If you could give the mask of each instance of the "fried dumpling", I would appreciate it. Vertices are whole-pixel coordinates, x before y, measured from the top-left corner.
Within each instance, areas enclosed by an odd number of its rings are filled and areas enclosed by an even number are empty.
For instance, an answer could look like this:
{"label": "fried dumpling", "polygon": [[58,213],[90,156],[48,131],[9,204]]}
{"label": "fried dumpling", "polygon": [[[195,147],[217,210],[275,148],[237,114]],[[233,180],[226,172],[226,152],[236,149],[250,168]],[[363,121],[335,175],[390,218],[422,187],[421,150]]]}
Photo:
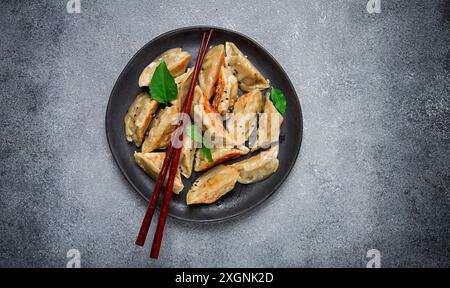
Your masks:
{"label": "fried dumpling", "polygon": [[173,101],[171,103],[178,106],[179,111],[182,111],[184,102],[187,96],[193,76],[193,69],[188,69],[188,71],[182,75],[174,79],[177,85],[178,91],[177,98]]}
{"label": "fried dumpling", "polygon": [[227,127],[231,136],[234,141],[236,145],[241,145],[249,139],[250,135],[254,130],[257,126],[257,113],[260,113],[262,109],[262,93],[258,90],[253,90],[253,91],[241,96],[237,101],[234,107],[234,111],[230,118],[227,122]]}
{"label": "fried dumpling", "polygon": [[213,47],[206,53],[203,64],[200,71],[198,79],[200,87],[208,100],[210,99],[214,91],[214,88],[218,78],[220,69],[224,64],[224,58],[225,54],[224,49],[224,45],[221,44]]}
{"label": "fried dumpling", "polygon": [[184,51],[180,48],[174,48],[168,50],[154,59],[142,72],[139,78],[139,87],[144,87],[149,86],[154,73],[158,65],[164,60],[166,64],[168,69],[173,77],[178,77],[184,73],[190,61],[191,56],[188,52]]}
{"label": "fried dumpling", "polygon": [[172,133],[175,131],[178,118],[179,111],[177,105],[172,105],[174,106],[167,107],[161,110],[153,120],[150,125],[148,134],[146,137],[142,146],[142,153],[149,153],[155,150],[160,149],[166,148],[170,142],[172,137]]}
{"label": "fried dumpling", "polygon": [[256,113],[261,112],[263,106],[262,103],[262,95],[260,90],[254,90],[250,92],[245,94],[240,97],[239,98],[234,107],[234,113],[238,114],[239,113],[251,112]]}
{"label": "fried dumpling", "polygon": [[[171,102],[172,105],[176,105],[178,108],[180,112],[181,112],[188,93],[190,83],[192,80],[192,71],[188,71],[187,73],[190,73],[189,78],[186,77],[183,82],[182,81],[179,85],[177,81],[177,83],[178,87],[178,94],[177,99]],[[197,84],[194,91],[194,93],[191,108],[189,114],[191,118],[194,118],[195,114],[194,115],[194,110],[195,106],[201,104],[201,100],[203,96],[203,92],[200,87]],[[181,76],[179,77],[184,77],[184,74]]]}
{"label": "fried dumpling", "polygon": [[180,165],[181,174],[187,179],[191,178],[192,173],[195,156],[195,143],[192,138],[185,134],[184,135],[184,139],[180,157],[180,162],[179,167]]}
{"label": "fried dumpling", "polygon": [[[194,119],[196,116],[195,111],[197,108],[197,116],[198,118],[201,114],[202,109],[203,111],[203,101],[202,101],[204,97],[203,94],[203,92],[199,85],[196,85],[194,92],[192,104],[191,108],[190,113],[191,118]],[[200,120],[201,120],[201,118],[197,119]]]}
{"label": "fried dumpling", "polygon": [[275,107],[273,103],[270,98],[270,92],[266,93],[266,98],[263,111],[259,118],[259,122],[257,136],[257,140],[255,144],[252,148],[252,151],[262,148],[268,148],[271,144],[276,143],[279,141],[280,132],[281,126],[284,120],[283,117]]}
{"label": "fried dumpling", "polygon": [[196,154],[195,165],[194,171],[199,172],[204,171],[210,168],[219,164],[227,161],[233,159],[249,154],[249,150],[246,146],[242,146],[238,148],[214,148],[210,149],[213,162],[209,162],[205,157],[202,149],[198,149]]}
{"label": "fried dumpling", "polygon": [[153,118],[156,111],[158,107],[158,102],[152,99],[148,93],[140,93],[135,99],[129,108],[126,115],[124,119],[125,125],[125,132],[128,143],[134,141],[136,146],[139,147],[141,146],[144,139],[145,134],[150,123]]}
{"label": "fried dumpling", "polygon": [[180,87],[183,82],[187,80],[188,77],[190,77],[194,69],[188,68],[186,72],[179,76],[174,78],[174,80],[177,86],[178,90],[180,90]]}
{"label": "fried dumpling", "polygon": [[236,183],[239,176],[239,173],[234,167],[221,165],[212,169],[204,174],[196,180],[188,192],[186,198],[188,205],[197,204],[210,204],[215,202],[221,197],[227,193],[234,189]]}
{"label": "fried dumpling", "polygon": [[201,93],[196,88],[196,93],[194,94],[193,109],[194,110],[193,114],[194,121],[198,126],[201,121],[201,127],[204,132],[204,136],[212,146],[217,147],[230,147],[234,146],[234,139],[230,136],[228,132],[223,125],[223,121],[221,117],[212,107],[208,99]]}
{"label": "fried dumpling", "polygon": [[233,109],[234,104],[238,97],[238,83],[236,78],[226,66],[222,66],[219,75],[213,102],[212,105],[215,110],[223,117],[229,112]]}
{"label": "fried dumpling", "polygon": [[[135,152],[134,156],[135,160],[139,167],[141,167],[152,179],[157,180],[159,174],[160,174],[165,157],[166,153],[164,152],[143,153],[139,153]],[[178,194],[182,191],[184,187],[180,174],[180,170],[178,169],[174,182],[173,191],[174,193]],[[167,184],[168,179],[169,175],[169,171],[166,177],[165,184]]]}
{"label": "fried dumpling", "polygon": [[278,151],[278,147],[274,147],[267,151],[263,151],[257,155],[242,161],[236,163],[231,165],[231,166],[239,171],[239,175],[238,182],[242,184],[249,184],[264,180],[276,172],[279,166],[279,161],[277,158]]}
{"label": "fried dumpling", "polygon": [[230,42],[226,42],[226,65],[231,69],[233,74],[237,78],[240,89],[247,92],[251,91],[255,89],[260,89],[262,90],[270,87],[268,81],[264,77],[257,69],[237,47],[234,43]]}

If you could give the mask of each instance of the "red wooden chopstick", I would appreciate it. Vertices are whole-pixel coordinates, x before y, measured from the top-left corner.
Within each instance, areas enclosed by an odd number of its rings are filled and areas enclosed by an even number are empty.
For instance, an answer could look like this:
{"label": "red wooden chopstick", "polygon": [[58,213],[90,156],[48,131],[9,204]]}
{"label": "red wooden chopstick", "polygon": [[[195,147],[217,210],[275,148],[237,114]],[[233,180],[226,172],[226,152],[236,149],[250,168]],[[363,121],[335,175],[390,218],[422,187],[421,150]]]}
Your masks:
{"label": "red wooden chopstick", "polygon": [[[169,204],[173,193],[172,193],[175,176],[178,168],[181,151],[181,147],[175,149],[175,155],[171,164],[169,175],[168,184],[167,182],[165,193],[162,204],[159,218],[152,246],[150,257],[153,259],[157,259],[159,255],[165,224],[167,219]],[[190,111],[193,99],[194,90],[198,77],[212,34],[213,30],[211,28],[209,31],[208,37],[205,44],[201,46],[197,59],[198,64],[195,69],[193,77],[187,97],[184,104],[182,115],[186,115]],[[185,128],[181,129],[177,129],[178,133],[175,133],[175,139],[179,139],[183,144]],[[179,126],[184,126],[188,123],[183,123],[183,118],[180,118]]]}
{"label": "red wooden chopstick", "polygon": [[[161,171],[158,177],[145,215],[136,241],[136,245],[143,246],[156,208],[160,193],[164,184],[169,167],[174,163],[173,158],[174,149],[171,142],[168,147]],[[183,112],[186,113],[192,104],[193,93],[198,76],[198,72],[202,64],[204,56],[207,46],[211,35],[211,30],[208,39],[206,37],[206,33],[203,34],[202,42],[199,51],[194,70],[194,77],[191,83],[188,95],[183,107]],[[172,191],[173,187],[174,175],[172,181],[170,179],[170,172],[169,175],[169,179],[166,186],[172,186],[166,191]],[[179,120],[178,127],[182,125],[182,121]],[[175,137],[180,137],[179,133],[176,133]],[[179,155],[176,162],[177,163],[179,162]],[[183,140],[183,135],[181,135],[181,140]],[[179,166],[176,163],[175,167]],[[178,132],[180,129],[176,129]]]}
{"label": "red wooden chopstick", "polygon": [[168,169],[170,165],[171,156],[173,153],[173,148],[170,142],[161,171],[158,177],[154,188],[153,193],[151,198],[139,232],[138,237],[136,241],[136,245],[141,246],[145,244],[146,237],[156,208],[158,199],[164,183]]}
{"label": "red wooden chopstick", "polygon": [[[136,241],[136,245],[143,246],[145,242],[148,232],[157,204],[161,190],[165,181],[168,169],[172,161],[173,150],[172,141],[168,147],[161,171],[157,179],[157,181],[145,215]],[[203,35],[201,46],[200,45],[199,55],[206,39],[206,32]],[[198,67],[199,57],[198,56],[196,62],[194,70]],[[177,132],[180,129],[176,129]]]}

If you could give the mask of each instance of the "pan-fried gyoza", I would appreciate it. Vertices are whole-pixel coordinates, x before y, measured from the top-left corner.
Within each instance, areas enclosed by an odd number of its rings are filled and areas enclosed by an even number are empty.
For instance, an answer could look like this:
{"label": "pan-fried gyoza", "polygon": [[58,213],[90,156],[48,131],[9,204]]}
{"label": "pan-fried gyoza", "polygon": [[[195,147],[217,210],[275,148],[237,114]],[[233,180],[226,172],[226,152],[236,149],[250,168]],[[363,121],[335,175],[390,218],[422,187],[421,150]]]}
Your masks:
{"label": "pan-fried gyoza", "polygon": [[[267,92],[263,98],[262,91],[270,87],[269,82],[236,45],[230,41],[213,47],[206,53],[194,91],[192,105],[187,115],[180,115],[193,78],[193,68],[188,68],[191,58],[190,53],[179,48],[173,48],[162,53],[143,70],[139,78],[139,86],[147,90],[137,96],[129,108],[124,119],[126,140],[135,144],[142,151],[133,153],[136,163],[152,178],[156,180],[160,172],[166,154],[164,150],[169,146],[180,118],[193,120],[192,131],[185,133],[183,145],[173,147],[181,149],[179,168],[175,177],[173,192],[179,194],[184,188],[182,174],[186,179],[195,178],[193,184],[185,195],[187,205],[202,204],[211,204],[234,189],[236,185],[246,185],[265,180],[276,172],[280,164],[278,159],[280,131],[287,102],[279,89],[275,96]],[[164,85],[170,85],[167,90],[161,89]]]}
{"label": "pan-fried gyoza", "polygon": [[189,87],[192,81],[193,73],[193,69],[188,69],[188,71],[182,75],[176,78],[175,79],[175,83],[176,81],[178,92],[177,97],[173,102],[172,100],[172,104],[177,106],[179,110],[180,111],[181,111],[186,97],[188,93]]}
{"label": "pan-fried gyoza", "polygon": [[190,189],[187,194],[186,199],[188,205],[197,204],[209,204],[213,203],[221,197],[232,190],[235,186],[239,177],[239,172],[234,167],[228,166],[220,165],[208,171],[197,179],[194,183]]}
{"label": "pan-fried gyoza", "polygon": [[195,149],[195,144],[193,140],[190,136],[184,134],[184,138],[183,145],[180,157],[180,161],[179,165],[180,167],[181,173],[184,177],[188,179],[191,177],[192,173],[196,150]]}
{"label": "pan-fried gyoza", "polygon": [[194,96],[196,103],[194,103],[194,121],[201,120],[203,130],[206,138],[208,138],[208,142],[213,146],[226,147],[234,143],[234,139],[230,136],[228,132],[223,125],[223,121],[220,115],[215,111],[207,98],[204,94],[201,94],[196,97]]}
{"label": "pan-fried gyoza", "polygon": [[279,140],[281,126],[284,120],[282,114],[278,112],[270,98],[270,92],[266,93],[266,98],[263,110],[263,112],[259,118],[259,125],[257,134],[257,138],[256,142],[253,147],[251,147],[252,152],[257,150],[261,148],[268,148],[271,144],[276,144]]}
{"label": "pan-fried gyoza", "polygon": [[201,172],[206,170],[221,163],[223,163],[229,160],[237,158],[248,154],[251,151],[247,147],[243,146],[237,148],[212,148],[211,151],[212,161],[208,161],[205,157],[203,151],[200,149],[197,151],[195,159],[195,172]]}
{"label": "pan-fried gyoza", "polygon": [[258,70],[243,53],[239,50],[235,44],[231,42],[226,42],[226,51],[227,55],[226,60],[226,65],[231,68],[238,81],[240,89],[247,92],[257,89],[263,90],[269,88],[270,86],[268,82],[264,77]]}
{"label": "pan-fried gyoza", "polygon": [[230,118],[227,122],[227,126],[233,139],[234,139],[234,143],[241,145],[249,139],[250,135],[255,129],[257,126],[257,113],[261,112],[262,108],[262,93],[258,90],[253,90],[253,91],[241,96],[239,98],[234,106],[233,112]]}
{"label": "pan-fried gyoza", "polygon": [[199,78],[199,84],[206,98],[209,100],[213,94],[216,83],[218,79],[220,70],[224,63],[225,56],[224,49],[224,45],[220,44],[212,48],[206,53],[204,61],[200,71]]}
{"label": "pan-fried gyoza", "polygon": [[229,111],[230,113],[234,106],[234,105],[238,98],[238,82],[235,76],[232,74],[231,69],[225,65],[221,67],[219,75],[217,82],[214,98],[212,105],[215,110],[224,118]]}
{"label": "pan-fried gyoza", "polygon": [[153,75],[156,69],[160,62],[164,60],[170,72],[173,77],[178,77],[184,73],[190,61],[191,56],[188,52],[184,51],[180,48],[174,48],[168,50],[157,57],[143,70],[140,76],[139,81],[139,87],[144,87],[149,86]]}
{"label": "pan-fried gyoza", "polygon": [[170,142],[172,137],[172,134],[176,128],[176,122],[179,111],[178,106],[172,105],[174,106],[167,107],[161,110],[153,120],[150,125],[148,134],[147,135],[142,146],[142,153],[148,153],[158,149],[166,148]]}
{"label": "pan-fried gyoza", "polygon": [[277,158],[277,153],[278,147],[274,147],[266,151],[263,151],[255,156],[231,165],[231,166],[239,171],[239,175],[238,182],[244,184],[249,184],[264,180],[270,176],[275,173],[279,166],[279,161]]}
{"label": "pan-fried gyoza", "polygon": [[153,118],[156,111],[158,107],[158,102],[152,99],[148,93],[140,93],[135,99],[128,110],[124,120],[125,124],[125,130],[127,141],[130,142],[134,141],[136,147],[140,147],[144,139],[145,134],[150,123]]}
{"label": "pan-fried gyoza", "polygon": [[[135,152],[134,157],[136,162],[152,179],[156,180],[162,168],[165,156],[165,152],[141,153]],[[183,190],[184,186],[180,174],[179,169],[176,175],[173,188],[173,193],[179,194]],[[167,183],[168,175],[166,177],[165,183]]]}

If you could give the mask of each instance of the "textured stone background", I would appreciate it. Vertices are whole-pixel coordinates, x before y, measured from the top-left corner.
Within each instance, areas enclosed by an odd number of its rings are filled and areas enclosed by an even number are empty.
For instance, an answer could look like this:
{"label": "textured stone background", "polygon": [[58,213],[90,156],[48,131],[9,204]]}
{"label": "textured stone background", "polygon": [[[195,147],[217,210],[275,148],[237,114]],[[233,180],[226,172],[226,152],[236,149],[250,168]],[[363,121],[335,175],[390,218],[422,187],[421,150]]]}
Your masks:
{"label": "textured stone background", "polygon": [[[83,267],[161,267],[261,266],[292,267],[365,267],[367,249],[376,248],[382,252],[382,266],[450,266],[450,58],[450,9],[448,1],[382,1],[382,13],[369,15],[366,10],[366,1],[264,1],[257,5],[252,1],[81,1],[82,13],[74,16],[66,12],[66,1],[24,1],[2,0],[0,14],[0,93],[1,97],[0,164],[0,266],[66,267],[66,251],[72,248],[79,249]],[[169,219],[160,260],[152,263],[148,260],[149,244],[144,250],[135,246],[134,241],[146,204],[122,177],[109,152],[104,129],[105,110],[110,92],[118,75],[135,52],[155,36],[172,29],[198,24],[209,24],[237,30],[253,38],[269,50],[285,68],[298,92],[304,113],[304,140],[300,155],[293,172],[279,191],[262,206],[243,217],[223,223],[203,225],[191,224]]]}

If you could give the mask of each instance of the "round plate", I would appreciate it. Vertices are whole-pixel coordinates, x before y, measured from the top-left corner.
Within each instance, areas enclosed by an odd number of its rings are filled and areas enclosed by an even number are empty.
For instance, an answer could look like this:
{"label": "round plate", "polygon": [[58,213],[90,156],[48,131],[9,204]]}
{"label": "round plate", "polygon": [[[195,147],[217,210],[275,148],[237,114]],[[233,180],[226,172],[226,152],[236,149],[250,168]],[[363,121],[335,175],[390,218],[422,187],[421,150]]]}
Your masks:
{"label": "round plate", "polygon": [[[170,48],[179,47],[191,53],[192,58],[189,67],[193,67],[197,55],[203,31],[204,32],[213,27],[214,32],[210,45],[223,44],[227,41],[234,42],[237,46],[270,82],[274,86],[281,89],[285,94],[287,101],[287,107],[281,132],[280,151],[279,156],[280,166],[276,173],[263,181],[248,185],[237,184],[234,190],[228,193],[213,205],[186,206],[186,194],[193,181],[199,177],[201,173],[194,173],[190,180],[183,179],[185,188],[180,195],[173,195],[169,210],[169,215],[182,220],[198,222],[210,222],[228,219],[241,214],[259,205],[275,192],[284,181],[291,170],[296,160],[300,149],[302,138],[302,116],[300,104],[294,87],[280,64],[262,47],[248,37],[236,32],[216,27],[201,26],[182,28],[168,32],[152,40],[136,53],[124,69],[117,80],[111,94],[106,113],[106,129],[107,137],[112,154],[120,169],[133,188],[138,192],[148,201],[153,191],[154,183],[136,164],[132,154],[139,149],[126,141],[124,130],[124,117],[129,107],[137,95],[144,90],[138,86],[138,79],[142,70],[160,54]],[[161,193],[160,202],[163,194]]]}

